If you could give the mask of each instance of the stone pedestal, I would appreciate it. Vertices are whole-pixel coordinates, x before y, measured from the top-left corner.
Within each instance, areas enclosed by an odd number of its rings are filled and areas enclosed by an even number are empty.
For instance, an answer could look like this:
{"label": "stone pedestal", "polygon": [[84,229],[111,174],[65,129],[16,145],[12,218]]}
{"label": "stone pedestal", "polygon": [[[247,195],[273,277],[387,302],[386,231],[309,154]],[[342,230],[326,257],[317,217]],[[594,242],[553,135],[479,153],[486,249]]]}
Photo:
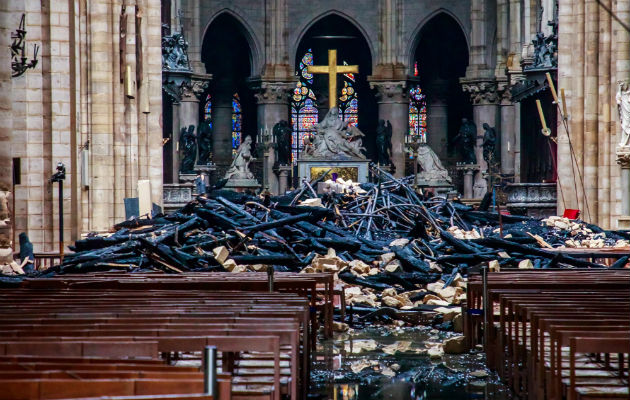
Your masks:
{"label": "stone pedestal", "polygon": [[190,183],[185,183],[181,184],[163,184],[163,203],[165,212],[172,212],[181,208],[191,201],[192,201],[193,197],[194,184]]}
{"label": "stone pedestal", "polygon": [[258,190],[261,186],[256,179],[229,179],[224,188],[228,190],[232,190],[238,192],[254,191]]}
{"label": "stone pedestal", "polygon": [[439,196],[448,197],[449,194],[453,193],[454,186],[450,183],[445,181],[439,181],[425,180],[419,177],[418,176],[417,181],[418,187],[424,190],[432,190],[435,196]]}
{"label": "stone pedestal", "polygon": [[290,185],[290,176],[293,169],[292,165],[279,165],[275,171],[277,175],[278,181],[278,188],[277,195],[283,195],[289,189]]}
{"label": "stone pedestal", "polygon": [[182,183],[194,183],[195,180],[197,176],[197,174],[186,174],[180,173],[179,176],[179,182]]}
{"label": "stone pedestal", "polygon": [[475,164],[458,164],[455,168],[459,171],[463,171],[464,175],[464,185],[463,198],[468,199],[472,199],[474,195],[473,186],[473,180],[474,176],[480,169],[479,165]]}
{"label": "stone pedestal", "polygon": [[547,217],[556,214],[557,194],[557,187],[556,183],[513,183],[507,185],[506,189],[507,199],[507,208],[511,213],[519,215],[526,215],[534,217]]}
{"label": "stone pedestal", "polygon": [[406,154],[404,146],[404,142],[405,136],[409,129],[409,105],[408,90],[406,81],[386,81],[372,80],[369,87],[377,89],[377,95],[379,119],[390,120],[392,127],[392,155],[391,159],[395,168],[395,177],[403,177],[405,173],[405,162]]}
{"label": "stone pedestal", "polygon": [[212,164],[200,165],[195,165],[195,170],[198,174],[202,174],[204,178],[204,181],[207,188],[210,184],[210,175],[217,169],[215,164],[211,163]]}
{"label": "stone pedestal", "polygon": [[370,161],[362,159],[334,160],[327,160],[310,159],[306,160],[298,160],[298,175],[300,183],[305,178],[308,182],[331,168],[330,174],[335,173],[346,181],[350,179],[354,182],[364,183],[368,182],[369,165]]}

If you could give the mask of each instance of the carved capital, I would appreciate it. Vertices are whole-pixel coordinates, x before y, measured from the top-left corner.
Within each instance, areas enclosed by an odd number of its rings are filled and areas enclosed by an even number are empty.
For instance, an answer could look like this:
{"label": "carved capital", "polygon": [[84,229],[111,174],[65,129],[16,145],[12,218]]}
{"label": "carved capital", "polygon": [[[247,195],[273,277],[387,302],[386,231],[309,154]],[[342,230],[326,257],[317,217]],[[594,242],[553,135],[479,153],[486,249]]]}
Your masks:
{"label": "carved capital", "polygon": [[626,168],[630,169],[630,146],[618,146],[617,149],[616,153],[617,157],[617,162],[622,168]]}
{"label": "carved capital", "polygon": [[179,91],[180,101],[199,101],[208,88],[209,82],[205,80],[192,79],[189,81],[184,81],[181,85]]}
{"label": "carved capital", "polygon": [[407,83],[404,81],[372,81],[369,88],[377,90],[376,96],[379,103],[404,103],[408,102],[408,96]]}
{"label": "carved capital", "polygon": [[501,95],[497,83],[494,79],[461,79],[460,82],[462,85],[462,90],[470,95],[473,105],[483,105],[496,104],[500,101]]}
{"label": "carved capital", "polygon": [[271,82],[261,81],[251,86],[255,91],[254,96],[257,104],[288,104],[290,99],[291,93],[294,87],[293,82]]}

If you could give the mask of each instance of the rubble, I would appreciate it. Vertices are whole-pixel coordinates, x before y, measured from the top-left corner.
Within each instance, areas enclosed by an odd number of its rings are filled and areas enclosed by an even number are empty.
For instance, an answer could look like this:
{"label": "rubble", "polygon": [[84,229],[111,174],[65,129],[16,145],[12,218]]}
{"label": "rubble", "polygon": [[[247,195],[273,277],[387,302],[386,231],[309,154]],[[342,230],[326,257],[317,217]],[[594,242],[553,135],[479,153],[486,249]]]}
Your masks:
{"label": "rubble", "polygon": [[[542,220],[526,217],[506,215],[477,210],[463,204],[438,197],[426,200],[412,190],[410,177],[397,179],[373,164],[371,171],[377,183],[326,182],[323,195],[317,196],[313,189],[318,182],[305,182],[302,188],[284,196],[265,199],[231,191],[215,190],[196,199],[172,214],[125,221],[113,227],[112,232],[102,235],[91,235],[76,242],[64,259],[63,264],[38,273],[44,276],[52,274],[115,270],[138,271],[159,270],[171,273],[186,271],[265,271],[269,269],[306,273],[329,272],[335,274],[335,284],[345,286],[345,302],[356,313],[385,321],[397,320],[412,323],[426,314],[441,316],[444,322],[460,325],[460,311],[454,312],[451,306],[460,304],[465,298],[466,276],[471,267],[488,266],[491,271],[513,268],[581,267],[602,268],[606,266],[575,257],[561,250],[568,248],[619,248],[630,245],[628,232],[606,231],[581,221],[555,217]],[[2,267],[3,274],[15,274],[18,268]],[[629,261],[621,258],[618,268]],[[379,307],[386,311],[374,313]]]}

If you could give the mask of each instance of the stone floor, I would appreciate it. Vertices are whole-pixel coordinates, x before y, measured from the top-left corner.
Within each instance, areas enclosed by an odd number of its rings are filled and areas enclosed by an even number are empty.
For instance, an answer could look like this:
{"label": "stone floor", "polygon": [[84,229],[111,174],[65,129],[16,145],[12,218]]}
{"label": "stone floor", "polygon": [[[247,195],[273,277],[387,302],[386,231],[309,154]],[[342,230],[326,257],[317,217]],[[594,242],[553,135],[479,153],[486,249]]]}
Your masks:
{"label": "stone floor", "polygon": [[438,331],[429,327],[407,328],[379,327],[369,327],[336,334],[333,339],[324,341],[318,344],[317,359],[313,369],[310,396],[312,398],[343,400],[393,399],[401,400],[474,399],[512,399],[509,389],[499,381],[498,377],[485,368],[485,355],[477,350],[469,354],[455,355],[446,354],[437,359],[431,359],[427,353],[427,349],[433,343],[439,343],[454,334]]}

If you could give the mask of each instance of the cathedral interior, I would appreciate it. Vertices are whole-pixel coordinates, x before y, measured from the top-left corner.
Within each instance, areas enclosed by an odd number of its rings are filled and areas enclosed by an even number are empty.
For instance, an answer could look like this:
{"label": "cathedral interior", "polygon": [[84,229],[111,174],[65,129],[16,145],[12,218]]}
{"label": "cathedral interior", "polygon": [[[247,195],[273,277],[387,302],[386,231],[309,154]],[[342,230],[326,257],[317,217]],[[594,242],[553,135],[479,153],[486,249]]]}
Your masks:
{"label": "cathedral interior", "polygon": [[415,399],[629,399],[630,213],[630,0],[222,0],[0,0],[0,139],[0,387],[0,399]]}

